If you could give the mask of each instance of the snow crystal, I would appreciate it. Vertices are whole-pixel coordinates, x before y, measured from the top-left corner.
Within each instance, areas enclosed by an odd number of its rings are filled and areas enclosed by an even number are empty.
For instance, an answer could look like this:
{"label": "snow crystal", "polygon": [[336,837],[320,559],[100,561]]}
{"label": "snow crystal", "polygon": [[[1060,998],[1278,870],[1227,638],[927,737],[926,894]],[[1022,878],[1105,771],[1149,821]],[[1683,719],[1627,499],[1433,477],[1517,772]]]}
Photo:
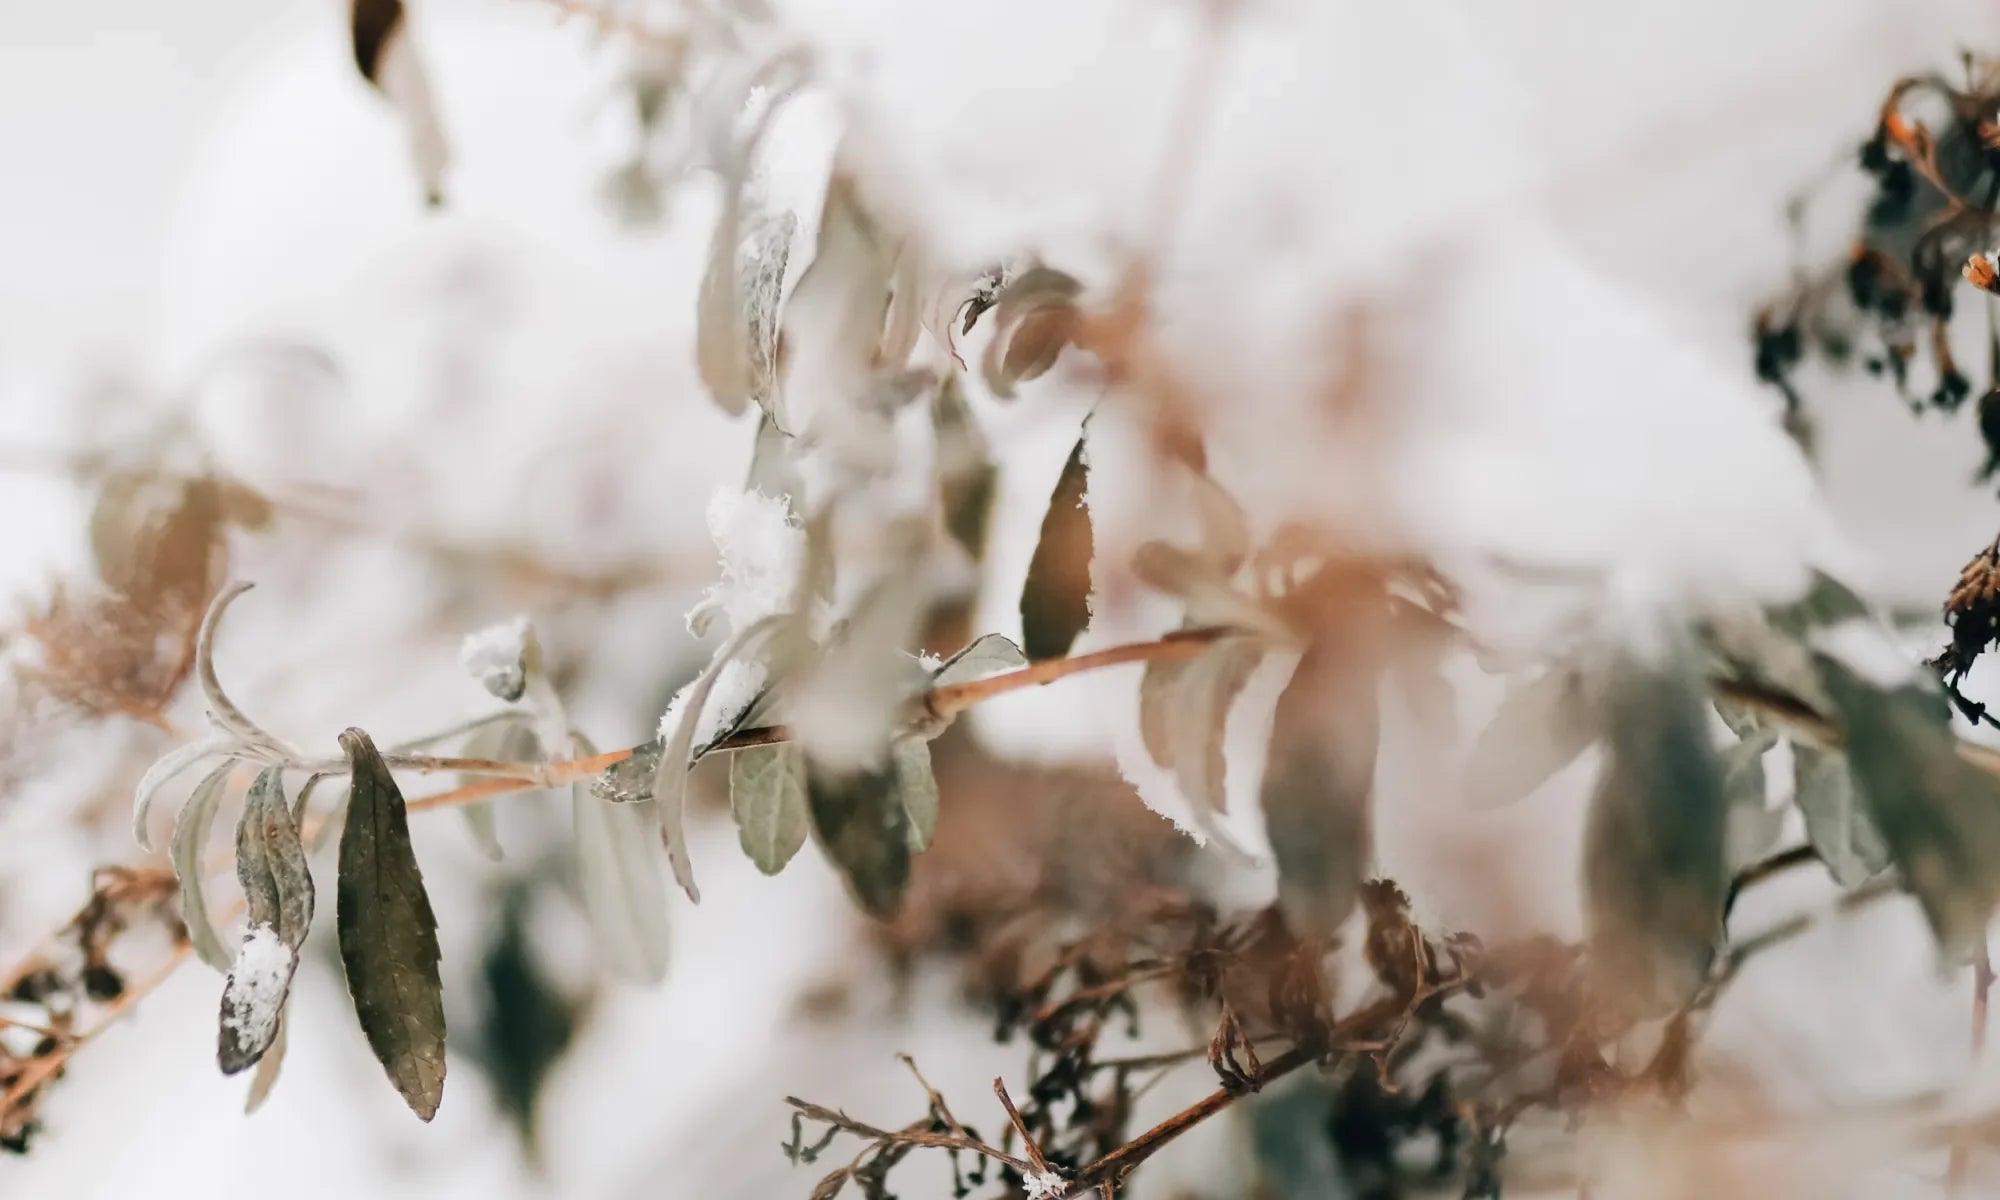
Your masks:
{"label": "snow crystal", "polygon": [[788,497],[769,497],[757,491],[723,487],[714,492],[707,509],[707,522],[721,559],[721,579],[709,588],[703,601],[689,617],[692,626],[698,619],[697,614],[720,612],[727,620],[730,632],[739,631],[764,617],[790,610],[795,599],[806,550],[805,530],[793,519]]}
{"label": "snow crystal", "polygon": [[295,963],[294,953],[267,924],[249,928],[238,951],[225,988],[225,1002],[222,1007],[222,1024],[245,1042],[255,1042],[277,1019]]}
{"label": "snow crystal", "polygon": [[[765,684],[766,670],[760,662],[738,658],[731,660],[723,667],[697,724],[692,744],[698,748],[707,744],[749,707]],[[673,697],[661,719],[658,732],[662,741],[671,741],[695,683],[691,681]]]}
{"label": "snow crystal", "polygon": [[529,618],[524,615],[488,626],[466,637],[461,647],[461,663],[494,696],[510,701],[518,699],[525,688],[526,676],[525,658],[530,626]]}
{"label": "snow crystal", "polygon": [[1028,1200],[1058,1200],[1067,1194],[1068,1184],[1060,1175],[1052,1171],[1032,1172],[1026,1175],[1023,1180]]}

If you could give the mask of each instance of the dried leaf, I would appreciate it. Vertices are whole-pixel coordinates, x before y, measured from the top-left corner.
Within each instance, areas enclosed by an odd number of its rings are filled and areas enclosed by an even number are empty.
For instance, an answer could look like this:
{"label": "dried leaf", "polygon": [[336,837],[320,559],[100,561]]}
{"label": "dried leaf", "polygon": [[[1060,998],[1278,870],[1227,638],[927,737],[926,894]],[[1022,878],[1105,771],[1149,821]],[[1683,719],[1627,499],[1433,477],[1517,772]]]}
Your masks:
{"label": "dried leaf", "polygon": [[282,788],[283,767],[271,766],[262,771],[249,789],[237,835],[237,870],[246,900],[248,929],[232,964],[222,997],[218,1041],[218,1060],[224,1074],[234,1074],[256,1063],[274,1042],[300,951],[309,930],[314,908],[314,888],[298,830]]}
{"label": "dried leaf", "polygon": [[1022,594],[1023,648],[1030,659],[1062,657],[1089,622],[1093,530],[1086,502],[1089,475],[1084,436],[1079,436],[1055,487],[1041,527],[1039,540],[1030,564]]}
{"label": "dried leaf", "polygon": [[1477,809],[1510,805],[1527,797],[1576,759],[1600,733],[1592,701],[1577,670],[1557,665],[1535,680],[1509,693],[1477,740],[1464,766],[1464,789],[1468,803]]}
{"label": "dried leaf", "polygon": [[[655,983],[664,977],[669,943],[667,890],[653,847],[660,821],[651,800],[615,804],[593,794],[595,788],[580,781],[572,786],[572,815],[578,877],[584,909],[605,959],[623,976],[643,983]],[[587,740],[577,736],[571,750],[579,756],[594,753]]]}
{"label": "dried leaf", "polygon": [[1794,742],[1794,800],[1803,817],[1807,839],[1836,882],[1843,887],[1857,886],[1890,865],[1888,848],[1857,793],[1854,779],[1845,756]]}
{"label": "dried leaf", "polygon": [[1705,978],[1722,934],[1723,909],[1729,881],[1725,859],[1728,800],[1709,739],[1704,693],[1687,676],[1628,665],[1615,673],[1603,698],[1608,757],[1595,789],[1585,830],[1584,883],[1587,921],[1594,960],[1611,995],[1634,1015],[1656,1015],[1688,1001]]}
{"label": "dried leaf", "polygon": [[830,770],[808,758],[806,771],[808,803],[815,835],[827,855],[845,879],[851,894],[865,911],[883,920],[895,914],[909,879],[912,837],[907,810],[898,799],[894,766],[848,771]]}
{"label": "dried leaf", "polygon": [[246,1094],[245,1115],[255,1113],[266,1101],[279,1076],[288,1046],[288,1004],[280,1009],[275,1037],[258,1062]]}
{"label": "dried leaf", "polygon": [[1309,646],[1277,702],[1260,796],[1267,833],[1279,874],[1279,906],[1294,934],[1307,938],[1328,938],[1353,910],[1371,851],[1371,798],[1379,735],[1379,710],[1375,672],[1354,646],[1324,635]]}
{"label": "dried leaf", "polygon": [[383,51],[390,39],[400,28],[405,15],[401,0],[354,0],[350,13],[350,27],[352,48],[357,68],[362,76],[371,82],[375,81]]}
{"label": "dried leaf", "polygon": [[936,451],[936,469],[939,503],[946,530],[975,563],[983,559],[990,526],[997,476],[988,444],[963,396],[956,372],[946,372],[934,394],[932,412]]}
{"label": "dried leaf", "polygon": [[350,764],[351,789],[339,847],[337,921],[341,956],[358,1020],[377,1058],[408,1105],[423,1121],[432,1119],[440,1102],[445,1075],[445,1025],[436,923],[411,842],[405,803],[395,780],[365,732],[350,728],[339,737]]}
{"label": "dried leaf", "polygon": [[449,150],[437,112],[428,77],[414,47],[402,0],[351,0],[350,29],[353,54],[358,72],[396,106],[404,121],[415,166],[429,203],[435,207],[443,202],[443,175],[448,165]]}
{"label": "dried leaf", "polygon": [[1878,687],[1837,660],[1821,654],[1817,662],[1846,736],[1847,758],[1855,784],[1908,889],[1916,895],[1946,956],[1959,959],[1979,944],[2000,894],[2000,801],[1994,780],[1959,756],[1948,703],[1934,685],[1914,682],[1891,688]]}
{"label": "dried leaf", "polygon": [[1050,369],[1073,336],[1079,315],[1075,301],[1082,288],[1074,278],[1051,268],[1035,266],[1006,282],[995,296],[994,333],[981,360],[982,375],[989,389],[999,398],[1012,398],[1017,383],[1034,379]]}
{"label": "dried leaf", "polygon": [[182,913],[193,951],[201,961],[219,971],[228,971],[234,956],[225,945],[208,909],[202,885],[204,852],[210,837],[218,806],[234,766],[230,762],[216,767],[196,785],[176,822],[171,847],[171,858],[179,882]]}
{"label": "dried leaf", "polygon": [[1229,712],[1264,656],[1264,647],[1252,638],[1225,638],[1212,645],[1187,665],[1168,707],[1168,728],[1177,786],[1189,803],[1196,822],[1207,838],[1246,862],[1253,857],[1227,834],[1214,817],[1227,811],[1225,744]]}
{"label": "dried leaf", "polygon": [[934,835],[939,813],[939,790],[933,771],[929,744],[922,737],[899,740],[892,749],[896,794],[907,818],[911,853],[919,853],[928,848]]}
{"label": "dried leaf", "polygon": [[781,744],[742,749],[730,755],[730,804],[744,854],[766,875],[775,875],[791,860],[808,836],[810,823],[805,787],[803,757],[796,746]]}
{"label": "dried leaf", "polygon": [[1026,666],[1029,659],[1017,644],[1000,634],[986,634],[977,638],[943,661],[931,677],[931,686],[941,687],[969,681]]}

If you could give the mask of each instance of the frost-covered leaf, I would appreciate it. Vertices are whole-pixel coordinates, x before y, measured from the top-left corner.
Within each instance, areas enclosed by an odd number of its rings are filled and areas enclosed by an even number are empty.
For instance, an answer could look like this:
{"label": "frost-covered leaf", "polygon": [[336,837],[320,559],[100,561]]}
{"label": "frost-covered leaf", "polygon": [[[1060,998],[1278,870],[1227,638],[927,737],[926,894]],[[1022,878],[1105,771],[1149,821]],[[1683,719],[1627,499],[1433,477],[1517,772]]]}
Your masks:
{"label": "frost-covered leaf", "polygon": [[178,879],[183,917],[194,953],[201,961],[219,971],[228,972],[233,956],[215,925],[207,905],[202,884],[204,873],[203,859],[221,797],[234,766],[229,762],[215,768],[197,784],[176,821],[171,847],[171,858]]}
{"label": "frost-covered leaf", "polygon": [[282,788],[282,768],[274,765],[261,772],[248,791],[237,835],[237,873],[245,896],[248,928],[232,964],[222,997],[218,1041],[218,1060],[224,1074],[234,1074],[256,1063],[272,1044],[313,913],[314,889],[301,839]]}
{"label": "frost-covered leaf", "polygon": [[[480,727],[468,737],[460,751],[466,757],[513,762],[537,762],[545,756],[529,720],[525,716],[521,719],[496,721]],[[498,837],[494,802],[487,801],[460,806],[460,813],[469,833],[484,856],[497,863],[505,857]],[[476,782],[485,777],[460,775],[461,787]]]}
{"label": "frost-covered leaf", "polygon": [[[594,787],[580,781],[571,787],[573,830],[579,888],[585,912],[604,958],[624,977],[650,984],[664,978],[669,942],[667,888],[654,851],[660,823],[651,800],[615,804],[594,794]],[[577,736],[571,749],[579,756],[595,752],[586,740]]]}
{"label": "frost-covered leaf", "polygon": [[1229,712],[1265,654],[1263,645],[1251,638],[1226,638],[1216,642],[1188,664],[1168,705],[1168,733],[1177,786],[1188,801],[1195,821],[1206,837],[1239,858],[1252,857],[1229,836],[1214,817],[1227,809],[1225,744]]}
{"label": "frost-covered leaf", "polygon": [[430,205],[443,204],[443,184],[450,154],[426,71],[409,34],[407,17],[401,0],[351,0],[350,27],[353,56],[359,73],[393,103],[404,121],[413,162]]}
{"label": "frost-covered leaf", "polygon": [[608,767],[590,782],[590,790],[595,797],[610,802],[628,804],[651,800],[653,782],[664,747],[662,740],[655,739],[635,747],[630,756]]}
{"label": "frost-covered leaf", "polygon": [[934,835],[939,812],[939,791],[932,767],[930,746],[922,737],[899,740],[892,749],[896,794],[907,818],[911,851],[916,854],[928,848]]}
{"label": "frost-covered leaf", "polygon": [[1276,705],[1260,799],[1269,842],[1279,872],[1278,903],[1292,932],[1306,938],[1329,938],[1353,909],[1371,852],[1371,799],[1379,736],[1379,713],[1376,676],[1354,644],[1323,636],[1306,649]]}
{"label": "frost-covered leaf", "polygon": [[351,771],[350,793],[338,852],[337,925],[342,962],[359,1023],[377,1058],[408,1105],[422,1120],[431,1120],[439,1106],[445,1075],[445,1025],[436,922],[411,842],[405,803],[395,780],[365,732],[350,728],[339,737]]}
{"label": "frost-covered leaf", "polygon": [[943,661],[930,678],[932,686],[941,687],[964,682],[1025,666],[1029,660],[1019,645],[1000,634],[985,634],[975,639]]}
{"label": "frost-covered leaf", "polygon": [[1686,675],[1628,665],[1616,672],[1605,690],[1606,761],[1596,785],[1585,830],[1584,877],[1586,916],[1593,958],[1611,995],[1635,1014],[1658,1014],[1689,999],[1705,978],[1721,936],[1728,877],[1725,860],[1728,802],[1708,731],[1705,696]]}
{"label": "frost-covered leaf", "polygon": [[730,755],[730,804],[743,852],[766,875],[776,875],[796,853],[809,835],[810,819],[806,797],[803,758],[796,746],[780,744],[742,749]]}
{"label": "frost-covered leaf", "polygon": [[1078,314],[1076,299],[1082,289],[1075,279],[1049,267],[1035,266],[1010,279],[995,295],[993,334],[981,361],[982,375],[989,389],[1000,398],[1012,398],[1016,384],[1034,379],[1050,369],[1074,333]]}
{"label": "frost-covered leaf", "polygon": [[1855,887],[1883,870],[1890,862],[1889,850],[1857,793],[1846,756],[1794,742],[1794,801],[1803,817],[1807,839],[1836,882],[1843,887]]}
{"label": "frost-covered leaf", "polygon": [[808,759],[806,772],[808,803],[815,835],[862,909],[879,918],[891,917],[899,905],[910,875],[912,833],[907,811],[898,798],[894,765],[887,762],[875,769],[833,770]]}
{"label": "frost-covered leaf", "polygon": [[1979,944],[2000,892],[2000,784],[1961,757],[1950,724],[1950,706],[1934,684],[1914,681],[1884,687],[1833,656],[1820,655],[1819,667],[1846,736],[1847,759],[1857,788],[1908,889],[1916,895],[1944,952],[1955,959]]}
{"label": "frost-covered leaf", "polygon": [[741,413],[749,402],[769,406],[775,367],[779,297],[798,220],[790,211],[771,215],[750,212],[739,185],[727,199],[711,239],[710,258],[701,283],[697,311],[697,364],[703,381],[722,408],[732,414]]}
{"label": "frost-covered leaf", "polygon": [[1023,649],[1032,660],[1064,656],[1090,619],[1091,562],[1094,544],[1091,518],[1086,503],[1089,471],[1084,436],[1079,436],[1053,491],[1022,591]]}
{"label": "frost-covered leaf", "polygon": [[467,636],[462,643],[460,656],[463,667],[492,695],[510,703],[520,700],[525,689],[530,668],[532,629],[527,616],[517,616],[481,629]]}
{"label": "frost-covered leaf", "polygon": [[991,520],[997,476],[987,441],[964,397],[955,372],[946,372],[933,396],[932,414],[936,449],[936,471],[940,508],[946,530],[974,562],[983,560]]}
{"label": "frost-covered leaf", "polygon": [[1482,808],[1510,805],[1528,796],[1574,760],[1597,738],[1600,729],[1593,702],[1578,672],[1558,665],[1532,682],[1510,692],[1476,742],[1464,765],[1464,788],[1469,805]]}

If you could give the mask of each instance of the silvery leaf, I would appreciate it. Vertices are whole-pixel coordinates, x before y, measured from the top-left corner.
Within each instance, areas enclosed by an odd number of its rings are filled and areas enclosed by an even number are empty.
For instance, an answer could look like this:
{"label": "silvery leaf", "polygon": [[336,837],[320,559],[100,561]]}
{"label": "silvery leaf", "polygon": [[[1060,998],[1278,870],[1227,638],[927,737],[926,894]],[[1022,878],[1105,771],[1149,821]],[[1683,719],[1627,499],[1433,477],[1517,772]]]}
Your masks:
{"label": "silvery leaf", "polygon": [[202,887],[204,852],[211,833],[218,805],[234,766],[229,762],[215,768],[197,784],[176,821],[171,847],[171,859],[178,878],[183,917],[194,953],[201,961],[219,971],[227,972],[234,956],[225,946],[210,914]]}
{"label": "silvery leaf", "polygon": [[[655,843],[660,823],[650,800],[617,804],[600,798],[581,780],[570,788],[578,883],[584,910],[603,956],[621,975],[639,982],[654,983],[664,977],[669,942],[667,886],[656,861]],[[572,747],[578,756],[594,752],[580,736]]]}
{"label": "silvery leaf", "polygon": [[796,853],[809,835],[810,819],[806,796],[803,757],[795,746],[778,744],[741,749],[730,756],[730,798],[732,815],[738,829],[740,846],[753,863],[766,875],[776,875]]}
{"label": "silvery leaf", "polygon": [[969,681],[1025,666],[1029,659],[1016,643],[1002,635],[988,633],[977,638],[943,661],[931,677],[932,686],[941,687]]}

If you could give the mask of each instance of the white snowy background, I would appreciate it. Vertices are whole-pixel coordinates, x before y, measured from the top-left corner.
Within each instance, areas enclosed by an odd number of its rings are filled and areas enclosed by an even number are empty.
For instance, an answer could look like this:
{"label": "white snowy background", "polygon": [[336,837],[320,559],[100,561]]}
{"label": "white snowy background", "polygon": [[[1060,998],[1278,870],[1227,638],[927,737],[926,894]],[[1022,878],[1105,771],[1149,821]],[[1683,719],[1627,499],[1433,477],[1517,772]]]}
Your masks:
{"label": "white snowy background", "polygon": [[[459,635],[518,608],[408,551],[415,532],[517,540],[576,570],[665,560],[679,587],[538,616],[551,643],[593,668],[571,711],[606,746],[646,737],[672,672],[695,661],[679,617],[712,572],[701,512],[716,485],[740,480],[750,434],[707,402],[692,367],[692,304],[715,197],[700,179],[672,190],[666,222],[636,233],[609,220],[598,192],[625,145],[613,88],[623,49],[535,0],[440,0],[412,5],[456,154],[447,212],[422,212],[394,117],[352,73],[338,5],[325,0],[0,5],[0,465],[137,428],[136,413],[190,410],[225,468],[258,482],[319,485],[391,537],[351,538],[313,562],[255,542],[236,565],[264,585],[238,605],[221,657],[238,698],[269,723],[327,745],[343,725],[414,729],[480,707],[455,662]],[[1882,389],[1807,379],[1821,428],[1822,495],[1783,442],[1749,376],[1748,316],[1788,272],[1783,201],[1864,135],[1886,82],[2000,35],[2000,12],[1980,0],[1691,0],[1420,3],[1267,0],[1242,6],[1162,283],[1177,356],[1198,377],[1239,382],[1243,418],[1215,446],[1219,472],[1263,514],[1315,503],[1442,551],[1521,551],[1613,570],[1627,599],[1783,590],[1806,559],[1839,563],[1888,604],[1933,604],[2000,517],[1993,495],[1968,483],[1981,454],[1969,417],[1910,419]],[[765,1197],[806,1193],[777,1152],[788,1091],[891,1122],[916,1108],[897,1050],[970,1105],[1020,1059],[929,980],[907,1009],[870,982],[855,917],[813,852],[767,881],[713,823],[693,831],[705,902],[675,905],[668,981],[609,993],[544,1097],[542,1174],[527,1172],[472,1069],[457,1066],[436,1124],[411,1121],[352,1031],[335,969],[306,967],[285,1078],[254,1118],[213,1067],[214,976],[189,966],[83,1056],[50,1098],[34,1155],[0,1160],[0,1192],[31,1197]],[[1202,16],[1190,0],[1016,0],[1010,4],[805,0],[778,6],[826,56],[910,218],[968,261],[1023,240],[1087,256],[1141,224]],[[1809,940],[1792,970],[1751,970],[1710,1036],[1759,1066],[1778,1104],[1804,1109],[1965,1083],[1965,987],[1940,977],[1913,913],[1884,907]],[[1579,771],[1508,813],[1463,815],[1428,752],[1390,737],[1379,857],[1436,921],[1480,926],[1485,887],[1509,880],[1524,923],[1573,930]],[[1385,429],[1401,474],[1276,454],[1340,302],[1385,293],[1418,315],[1395,366],[1412,399]],[[0,950],[23,950],[81,898],[89,864],[134,856],[120,819],[83,825],[71,810],[89,764],[0,799]],[[986,627],[1011,631],[1010,596],[1086,395],[1057,375],[1012,409],[981,408],[1006,469]],[[1007,753],[1132,757],[1129,671],[992,704],[978,727]],[[0,470],[0,588],[26,598],[81,563],[85,496],[64,480]],[[418,822],[450,963],[469,971],[488,871],[449,816]],[[1224,1121],[1154,1167],[1147,1194],[1238,1195],[1223,1147],[1243,1135]],[[826,165],[815,111],[782,128],[771,190],[810,197]],[[852,1010],[833,1023],[798,1017],[801,996],[833,977],[857,984]],[[337,376],[240,349],[281,340],[323,350]],[[1849,187],[1813,227],[1813,254],[1838,252]],[[1867,1179],[1868,1195],[1930,1194],[1922,1169]],[[1158,613],[1113,608],[1093,640],[1157,625]],[[443,588],[469,623],[431,621]],[[1810,879],[1771,905],[1824,900]],[[1255,779],[1254,753],[1233,756],[1233,781]],[[1578,613],[1522,614],[1523,632]],[[1470,721],[1495,690],[1474,676]]]}

